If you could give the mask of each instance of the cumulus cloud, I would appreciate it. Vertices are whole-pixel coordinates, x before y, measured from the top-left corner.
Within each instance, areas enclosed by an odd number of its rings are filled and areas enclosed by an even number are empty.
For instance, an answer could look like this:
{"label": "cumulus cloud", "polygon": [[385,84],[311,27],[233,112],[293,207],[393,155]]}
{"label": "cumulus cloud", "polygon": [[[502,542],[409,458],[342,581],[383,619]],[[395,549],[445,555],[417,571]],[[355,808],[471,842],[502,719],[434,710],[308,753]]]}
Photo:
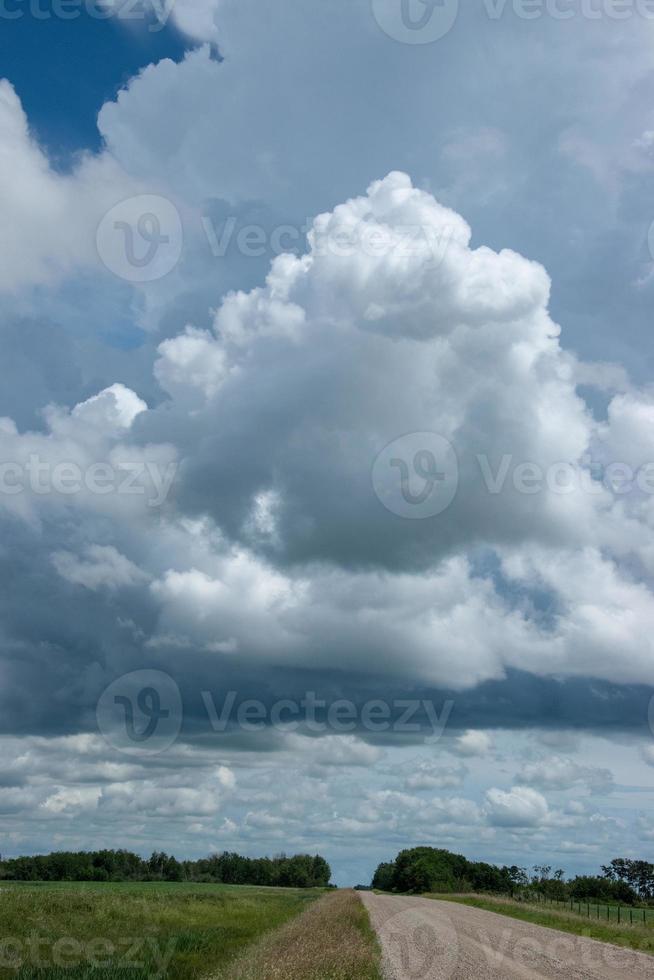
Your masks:
{"label": "cumulus cloud", "polygon": [[482,731],[468,730],[462,735],[458,737],[451,750],[464,757],[486,756],[492,748],[492,740],[488,733]]}
{"label": "cumulus cloud", "polygon": [[[209,332],[189,328],[161,344],[156,371],[170,398],[153,407],[119,382],[68,409],[49,407],[46,433],[20,433],[10,419],[0,431],[5,457],[26,466],[36,452],[52,466],[73,460],[86,472],[101,461],[140,468],[135,490],[150,480],[152,493],[19,493],[3,497],[2,505],[34,521],[52,513],[76,514],[78,543],[75,550],[60,544],[50,550],[58,573],[74,584],[139,586],[149,613],[133,634],[149,650],[191,649],[238,657],[239,664],[340,669],[396,675],[408,669],[415,680],[458,690],[505,677],[512,668],[543,676],[577,676],[638,683],[651,682],[654,605],[645,569],[651,559],[649,500],[641,493],[625,495],[595,478],[584,458],[595,443],[611,449],[612,421],[597,424],[576,389],[574,361],[565,355],[547,308],[550,281],[542,267],[510,251],[471,247],[467,223],[400,173],[392,173],[359,196],[314,219],[304,256],[282,255],[274,261],[264,286],[225,296]],[[387,443],[410,432],[436,432],[455,446],[459,489],[448,508],[424,520],[404,520],[382,505],[372,470],[376,456]],[[518,461],[536,460],[545,473],[565,461],[566,490],[547,478],[534,494],[506,475]],[[454,751],[475,756],[488,750],[487,735],[471,731],[458,740]],[[494,556],[495,569],[484,572],[477,559],[481,549]],[[156,543],[148,537],[149,513],[160,519]],[[104,522],[102,545],[95,540],[99,518]]]}
{"label": "cumulus cloud", "polygon": [[172,16],[175,24],[182,32],[194,40],[216,43],[218,39],[218,30],[216,22],[216,15],[220,6],[220,0],[175,0],[172,10]]}
{"label": "cumulus cloud", "polygon": [[41,805],[43,810],[55,814],[60,814],[72,810],[86,810],[95,808],[101,795],[101,790],[94,787],[75,787],[77,788],[61,789],[46,798]]}
{"label": "cumulus cloud", "polygon": [[546,820],[549,810],[547,802],[544,796],[536,790],[526,787],[515,787],[507,792],[495,787],[487,791],[485,799],[485,808],[488,821],[493,825],[501,827],[536,827]]}
{"label": "cumulus cloud", "polygon": [[453,767],[423,762],[414,768],[404,780],[404,785],[407,790],[458,789],[463,785],[467,772],[464,766]]}
{"label": "cumulus cloud", "polygon": [[0,292],[11,295],[32,286],[51,286],[68,276],[99,267],[94,238],[97,225],[108,208],[138,190],[139,184],[128,176],[110,155],[84,155],[71,176],[57,173],[29,130],[28,121],[17,94],[9,81],[3,78],[0,82],[0,128],[2,152],[0,156],[0,209],[3,215],[1,244],[4,258],[0,272]]}
{"label": "cumulus cloud", "polygon": [[345,735],[343,736],[326,736],[317,740],[298,737],[291,739],[289,743],[300,755],[309,755],[318,769],[323,767],[346,766],[371,767],[381,760],[384,754],[383,750],[377,746],[368,744],[355,737]]}
{"label": "cumulus cloud", "polygon": [[572,759],[555,756],[532,763],[526,763],[521,770],[517,778],[520,783],[546,789],[561,790],[566,790],[578,785],[586,785],[591,792],[606,792],[611,790],[614,780],[612,772],[604,768],[583,766]]}
{"label": "cumulus cloud", "polygon": [[88,545],[83,558],[66,551],[55,552],[52,556],[52,560],[59,574],[69,582],[94,590],[102,587],[115,588],[136,584],[148,577],[132,562],[119,553],[113,546]]}

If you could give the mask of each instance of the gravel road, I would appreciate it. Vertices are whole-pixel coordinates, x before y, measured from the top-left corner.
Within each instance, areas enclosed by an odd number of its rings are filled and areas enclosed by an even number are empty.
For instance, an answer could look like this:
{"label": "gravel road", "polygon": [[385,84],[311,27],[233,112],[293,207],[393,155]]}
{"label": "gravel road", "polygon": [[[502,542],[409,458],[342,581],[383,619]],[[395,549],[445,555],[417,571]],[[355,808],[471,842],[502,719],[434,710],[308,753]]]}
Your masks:
{"label": "gravel road", "polygon": [[386,980],[544,980],[654,980],[654,958],[637,952],[535,925],[468,906],[421,898],[378,895],[363,892],[361,896],[381,941]]}

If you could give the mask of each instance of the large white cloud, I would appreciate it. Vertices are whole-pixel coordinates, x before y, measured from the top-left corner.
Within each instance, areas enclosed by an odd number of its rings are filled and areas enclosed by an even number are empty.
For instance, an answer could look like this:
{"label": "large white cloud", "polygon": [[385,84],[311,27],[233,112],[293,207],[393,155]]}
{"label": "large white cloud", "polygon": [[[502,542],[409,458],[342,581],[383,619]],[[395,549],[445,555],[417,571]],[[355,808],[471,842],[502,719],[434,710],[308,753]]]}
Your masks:
{"label": "large white cloud", "polygon": [[508,791],[492,788],[486,793],[486,806],[488,819],[492,824],[502,827],[529,827],[536,826],[544,821],[548,815],[548,806],[545,797],[536,790],[526,787],[516,787]]}
{"label": "large white cloud", "polygon": [[[216,313],[213,332],[188,330],[162,343],[156,371],[170,398],[153,410],[124,386],[114,385],[69,411],[48,409],[49,434],[19,433],[9,420],[2,427],[5,457],[25,467],[36,452],[52,467],[71,460],[87,471],[103,460],[142,466],[136,494],[9,493],[1,503],[29,519],[52,509],[78,513],[78,549],[52,548],[56,570],[71,583],[140,585],[159,611],[143,640],[150,649],[204,650],[251,663],[401,674],[408,669],[416,680],[461,689],[504,676],[511,667],[542,676],[582,676],[641,683],[653,681],[650,496],[636,487],[627,492],[601,482],[587,458],[599,444],[607,461],[616,450],[613,421],[639,429],[628,460],[637,468],[653,441],[639,421],[647,415],[648,393],[631,394],[629,403],[644,406],[625,419],[621,394],[612,401],[607,422],[597,423],[576,389],[576,362],[565,354],[547,309],[549,282],[544,269],[513,252],[470,247],[470,230],[460,217],[396,172],[314,222],[305,256],[281,255],[273,264],[264,287],[228,295]],[[437,433],[451,442],[458,458],[459,484],[450,507],[420,521],[388,512],[376,495],[373,462],[384,445],[410,431]],[[176,460],[182,461],[170,501],[140,485],[176,474]],[[102,551],[93,550],[97,513],[116,522],[103,529]],[[152,511],[166,515],[154,546],[148,537]],[[542,474],[534,491],[534,463]]]}
{"label": "large white cloud", "polygon": [[29,130],[28,120],[15,91],[9,81],[2,79],[0,83],[0,208],[2,215],[1,245],[3,258],[0,268],[0,292],[13,295],[32,286],[55,285],[62,279],[98,267],[95,239],[97,224],[110,206],[137,192],[140,185],[126,174],[109,154],[84,154],[70,175],[57,173]]}

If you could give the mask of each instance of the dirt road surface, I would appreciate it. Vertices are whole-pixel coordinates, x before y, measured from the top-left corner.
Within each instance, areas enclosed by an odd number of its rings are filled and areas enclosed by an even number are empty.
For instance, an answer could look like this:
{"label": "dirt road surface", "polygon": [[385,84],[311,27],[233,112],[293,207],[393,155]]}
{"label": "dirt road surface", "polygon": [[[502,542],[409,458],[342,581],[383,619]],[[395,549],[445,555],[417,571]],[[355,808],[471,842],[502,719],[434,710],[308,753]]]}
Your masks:
{"label": "dirt road surface", "polygon": [[386,980],[647,980],[654,980],[654,957],[459,904],[414,897],[377,895],[369,893],[360,893],[381,942]]}

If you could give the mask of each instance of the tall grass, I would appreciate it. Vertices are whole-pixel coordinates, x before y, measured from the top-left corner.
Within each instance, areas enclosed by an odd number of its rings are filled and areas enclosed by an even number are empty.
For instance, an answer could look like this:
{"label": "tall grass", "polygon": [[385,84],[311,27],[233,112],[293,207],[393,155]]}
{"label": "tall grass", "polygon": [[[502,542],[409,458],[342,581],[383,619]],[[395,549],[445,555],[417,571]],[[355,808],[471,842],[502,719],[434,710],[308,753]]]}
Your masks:
{"label": "tall grass", "polygon": [[109,883],[8,884],[0,884],[0,978],[10,980],[147,980],[157,977],[175,980],[205,976],[233,959],[246,946],[266,932],[278,928],[317,899],[321,891],[237,886],[164,883]]}
{"label": "tall grass", "polygon": [[267,935],[241,954],[228,968],[216,975],[215,980],[381,980],[379,947],[365,908],[355,892],[347,890],[328,894],[276,931]]}

